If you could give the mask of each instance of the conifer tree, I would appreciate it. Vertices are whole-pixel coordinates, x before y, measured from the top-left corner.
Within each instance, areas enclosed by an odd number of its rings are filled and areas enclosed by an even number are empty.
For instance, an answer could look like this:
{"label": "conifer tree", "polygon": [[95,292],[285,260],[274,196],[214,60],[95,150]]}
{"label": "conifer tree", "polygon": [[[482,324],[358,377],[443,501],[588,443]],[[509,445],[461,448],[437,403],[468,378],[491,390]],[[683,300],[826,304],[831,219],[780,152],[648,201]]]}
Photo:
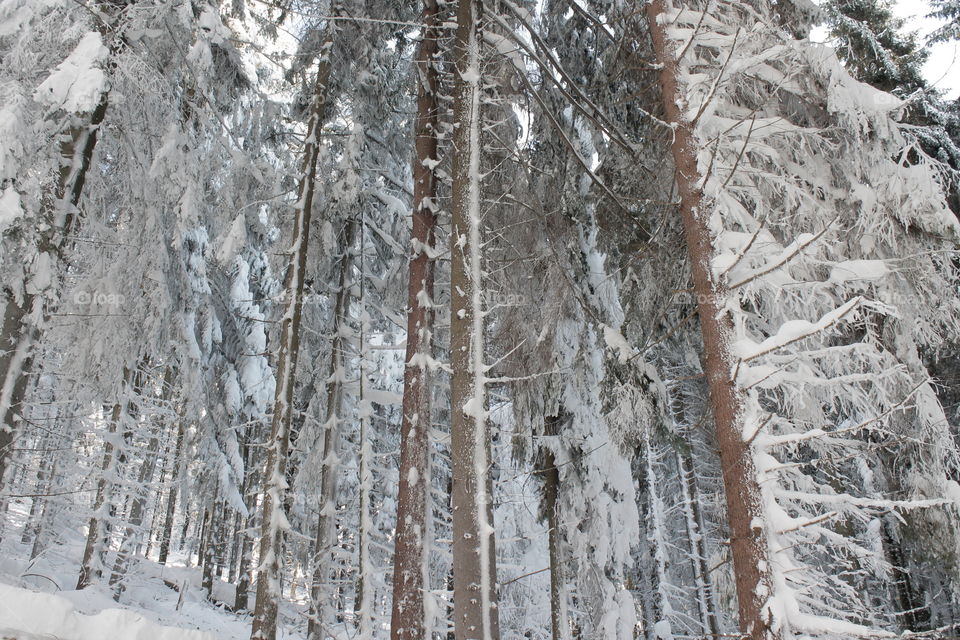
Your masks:
{"label": "conifer tree", "polygon": [[431,409],[429,394],[433,305],[435,223],[439,203],[435,165],[438,161],[439,109],[438,99],[439,7],[434,0],[424,0],[422,14],[424,26],[416,56],[414,77],[417,87],[417,113],[415,117],[413,166],[414,184],[412,244],[408,278],[407,365],[404,375],[403,418],[401,426],[400,475],[397,503],[397,529],[394,560],[394,587],[391,640],[419,640],[424,637],[424,593],[427,574],[425,553],[429,480],[428,456]]}
{"label": "conifer tree", "polygon": [[944,22],[930,35],[929,42],[933,43],[940,42],[947,42],[960,40],[960,2],[957,0],[932,0],[931,5],[933,10],[929,16]]}
{"label": "conifer tree", "polygon": [[285,500],[287,459],[289,451],[296,367],[299,350],[300,330],[308,257],[311,220],[320,145],[320,129],[328,116],[327,95],[331,64],[330,52],[336,27],[330,22],[326,41],[321,48],[321,59],[313,84],[306,138],[302,156],[291,250],[291,260],[285,276],[286,309],[283,315],[277,365],[277,383],[272,425],[263,477],[264,491],[260,520],[259,563],[257,582],[257,593],[251,640],[272,640],[276,638],[280,592],[280,571],[283,534],[289,527],[282,509]]}
{"label": "conifer tree", "polygon": [[917,34],[904,32],[905,20],[894,16],[891,2],[887,0],[832,0],[825,5],[831,35],[836,41],[836,53],[855,77],[884,91],[906,96],[927,87],[920,70],[929,55],[920,45]]}

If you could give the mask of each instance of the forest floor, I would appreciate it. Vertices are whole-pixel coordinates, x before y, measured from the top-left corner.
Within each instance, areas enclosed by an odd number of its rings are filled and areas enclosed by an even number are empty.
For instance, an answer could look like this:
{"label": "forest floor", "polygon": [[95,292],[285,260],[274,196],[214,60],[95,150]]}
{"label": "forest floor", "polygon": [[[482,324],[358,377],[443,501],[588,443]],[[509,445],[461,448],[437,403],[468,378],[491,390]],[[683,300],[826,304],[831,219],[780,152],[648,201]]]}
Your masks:
{"label": "forest floor", "polygon": [[[0,544],[0,639],[32,640],[36,638],[69,640],[245,640],[250,634],[250,617],[245,614],[236,614],[207,600],[201,586],[199,569],[185,566],[181,558],[174,557],[166,567],[142,558],[135,559],[127,574],[126,587],[118,603],[113,598],[113,591],[107,584],[108,568],[102,583],[79,591],[73,589],[77,579],[82,548],[80,537],[72,544],[54,545],[35,559],[29,561],[30,545],[21,544],[19,532],[11,531]],[[233,602],[233,586],[215,578],[213,591],[215,600]]]}

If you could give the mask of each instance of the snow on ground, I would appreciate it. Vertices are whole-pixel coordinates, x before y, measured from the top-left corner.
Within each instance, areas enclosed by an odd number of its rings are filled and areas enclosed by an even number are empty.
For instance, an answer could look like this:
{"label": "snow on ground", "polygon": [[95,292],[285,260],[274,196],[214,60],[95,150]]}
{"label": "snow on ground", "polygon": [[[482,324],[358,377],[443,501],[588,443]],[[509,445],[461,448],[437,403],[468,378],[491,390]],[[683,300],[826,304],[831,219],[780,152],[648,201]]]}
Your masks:
{"label": "snow on ground", "polygon": [[[83,538],[65,531],[67,539],[53,545],[34,560],[29,560],[29,547],[20,543],[20,531],[14,528],[5,535],[0,546],[0,639],[33,640],[37,638],[67,640],[247,640],[250,632],[250,615],[236,614],[207,600],[200,586],[201,577],[198,568],[185,566],[182,555],[172,555],[170,564],[163,566],[141,557],[133,561],[120,602],[115,601],[106,580],[115,554],[108,553],[103,583],[80,591],[72,590],[77,581]],[[214,600],[233,603],[233,585],[214,578]],[[296,611],[284,611],[288,615],[296,620]]]}
{"label": "snow on ground", "polygon": [[0,637],[7,638],[53,637],[63,640],[108,640],[112,638],[127,640],[216,640],[216,636],[212,633],[159,625],[136,612],[117,608],[105,609],[91,616],[78,612],[72,602],[64,597],[0,584]]}

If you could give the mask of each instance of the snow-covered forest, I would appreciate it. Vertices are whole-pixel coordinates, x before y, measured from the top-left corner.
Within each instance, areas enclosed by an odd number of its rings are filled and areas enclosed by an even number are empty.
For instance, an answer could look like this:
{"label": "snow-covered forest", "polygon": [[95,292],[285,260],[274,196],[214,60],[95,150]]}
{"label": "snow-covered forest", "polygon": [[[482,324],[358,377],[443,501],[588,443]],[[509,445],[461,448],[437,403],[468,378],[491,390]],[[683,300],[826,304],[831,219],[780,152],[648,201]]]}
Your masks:
{"label": "snow-covered forest", "polygon": [[960,105],[921,73],[931,43],[960,41],[960,0],[931,0],[933,32],[911,33],[888,0],[101,0],[0,0],[0,638],[83,640],[625,640],[957,638],[960,625]]}

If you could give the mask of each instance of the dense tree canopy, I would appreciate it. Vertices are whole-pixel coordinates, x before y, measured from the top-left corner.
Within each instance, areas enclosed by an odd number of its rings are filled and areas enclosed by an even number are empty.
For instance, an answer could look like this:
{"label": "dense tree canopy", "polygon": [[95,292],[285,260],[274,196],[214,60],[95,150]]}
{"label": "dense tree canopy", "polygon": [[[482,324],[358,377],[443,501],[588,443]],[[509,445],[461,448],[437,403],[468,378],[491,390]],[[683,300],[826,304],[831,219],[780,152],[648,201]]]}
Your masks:
{"label": "dense tree canopy", "polygon": [[[925,46],[883,0],[566,1],[482,0],[3,0],[0,4],[0,584],[0,636],[283,639],[620,640],[950,637],[960,626],[960,146],[960,111],[922,77]],[[958,38],[956,0],[934,0],[935,42]],[[815,45],[807,35],[822,24],[831,41]],[[111,606],[137,611],[141,618],[114,616]]]}

